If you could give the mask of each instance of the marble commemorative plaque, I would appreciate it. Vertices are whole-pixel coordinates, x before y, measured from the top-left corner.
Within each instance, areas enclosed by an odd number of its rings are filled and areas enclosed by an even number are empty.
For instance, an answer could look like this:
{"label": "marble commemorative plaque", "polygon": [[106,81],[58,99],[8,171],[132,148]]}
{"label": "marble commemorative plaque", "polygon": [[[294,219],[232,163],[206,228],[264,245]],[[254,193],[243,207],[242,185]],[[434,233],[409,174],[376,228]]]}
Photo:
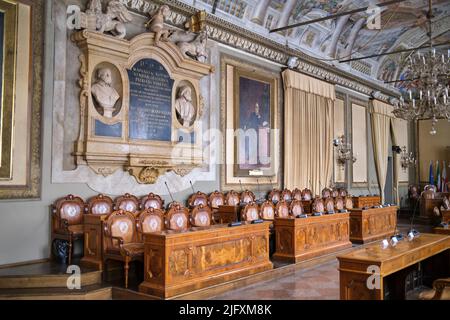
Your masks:
{"label": "marble commemorative plaque", "polygon": [[129,137],[133,139],[166,141],[171,141],[172,127],[172,90],[174,81],[162,64],[153,59],[142,59],[137,62],[128,72],[130,87],[129,122]]}

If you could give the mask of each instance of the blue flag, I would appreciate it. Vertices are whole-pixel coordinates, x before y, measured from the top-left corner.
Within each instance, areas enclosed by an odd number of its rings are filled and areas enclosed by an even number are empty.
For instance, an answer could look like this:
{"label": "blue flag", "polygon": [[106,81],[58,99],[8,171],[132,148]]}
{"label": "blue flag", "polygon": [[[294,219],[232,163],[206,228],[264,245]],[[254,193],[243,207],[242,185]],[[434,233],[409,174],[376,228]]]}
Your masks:
{"label": "blue flag", "polygon": [[430,162],[429,177],[429,183],[430,185],[434,185],[434,180],[433,169],[433,165],[431,160]]}

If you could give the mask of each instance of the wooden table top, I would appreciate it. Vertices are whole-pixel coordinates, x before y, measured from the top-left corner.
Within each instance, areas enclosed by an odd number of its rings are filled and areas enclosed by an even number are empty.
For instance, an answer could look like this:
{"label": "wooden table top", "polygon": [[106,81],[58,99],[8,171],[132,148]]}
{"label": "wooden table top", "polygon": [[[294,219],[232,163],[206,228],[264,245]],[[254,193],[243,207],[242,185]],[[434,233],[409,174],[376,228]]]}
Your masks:
{"label": "wooden table top", "polygon": [[363,248],[355,250],[346,254],[337,256],[340,263],[340,268],[353,268],[357,265],[359,265],[356,269],[364,270],[364,266],[373,265],[377,265],[381,267],[381,273],[385,275],[389,274],[425,259],[446,250],[450,248],[450,236],[446,235],[424,233],[410,241],[406,238],[402,240],[394,247],[389,246],[383,249],[380,240]]}

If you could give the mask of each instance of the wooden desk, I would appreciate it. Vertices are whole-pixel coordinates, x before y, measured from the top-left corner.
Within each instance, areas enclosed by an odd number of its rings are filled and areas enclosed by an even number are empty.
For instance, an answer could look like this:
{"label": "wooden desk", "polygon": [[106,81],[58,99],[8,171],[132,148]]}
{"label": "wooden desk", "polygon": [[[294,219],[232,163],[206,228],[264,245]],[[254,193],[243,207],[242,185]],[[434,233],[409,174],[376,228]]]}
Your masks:
{"label": "wooden desk", "polygon": [[92,267],[98,270],[103,270],[103,249],[104,245],[103,228],[103,223],[108,215],[104,215],[84,214],[84,255],[81,260],[81,264],[88,267]]}
{"label": "wooden desk", "polygon": [[313,213],[312,212],[312,205],[313,201],[311,200],[301,200],[302,202],[303,207],[304,211],[304,213],[309,214]]}
{"label": "wooden desk", "polygon": [[355,208],[359,208],[376,206],[381,204],[381,200],[380,196],[359,196],[355,197],[352,197],[353,201],[353,207]]}
{"label": "wooden desk", "polygon": [[[340,296],[341,300],[383,300],[387,289],[393,292],[401,293],[402,287],[404,290],[404,280],[410,267],[424,260],[431,261],[435,271],[430,273],[436,278],[443,277],[447,277],[450,271],[450,237],[445,235],[427,234],[425,233],[409,242],[407,239],[398,242],[397,246],[383,249],[380,242],[370,244],[363,248],[355,250],[347,254],[338,256],[340,277]],[[379,274],[380,278],[379,289],[369,289],[367,283],[370,277],[375,277]],[[372,266],[379,268],[379,273],[375,274],[367,269]],[[430,263],[422,268],[429,271]]]}
{"label": "wooden desk", "polygon": [[307,218],[275,218],[274,224],[276,244],[276,248],[272,259],[291,262],[297,262],[305,260],[328,253],[337,251],[351,246],[349,239],[349,213],[335,213],[337,214],[319,216],[315,217],[311,216]]}
{"label": "wooden desk", "polygon": [[387,236],[391,236],[394,234],[397,222],[397,214],[398,206],[390,206],[392,207],[374,208],[364,210],[359,208],[350,210],[350,241],[358,243],[363,243],[372,241],[383,238]]}
{"label": "wooden desk", "polygon": [[450,228],[437,227],[433,229],[433,231],[435,234],[439,234],[450,235]]}
{"label": "wooden desk", "polygon": [[271,269],[274,267],[269,259],[269,230],[270,222],[264,222],[259,224],[245,224],[235,227],[229,227],[225,225],[217,225],[207,228],[200,228],[196,231],[178,232],[162,232],[144,235],[145,246],[144,259],[144,282],[140,284],[139,291],[163,298],[171,297]]}
{"label": "wooden desk", "polygon": [[442,222],[444,222],[449,223],[450,221],[450,210],[443,210],[441,211],[442,217]]}
{"label": "wooden desk", "polygon": [[240,221],[239,217],[240,207],[238,206],[233,206],[226,205],[222,206],[219,206],[219,208],[215,210],[214,215],[215,221],[220,224],[227,224],[231,222]]}

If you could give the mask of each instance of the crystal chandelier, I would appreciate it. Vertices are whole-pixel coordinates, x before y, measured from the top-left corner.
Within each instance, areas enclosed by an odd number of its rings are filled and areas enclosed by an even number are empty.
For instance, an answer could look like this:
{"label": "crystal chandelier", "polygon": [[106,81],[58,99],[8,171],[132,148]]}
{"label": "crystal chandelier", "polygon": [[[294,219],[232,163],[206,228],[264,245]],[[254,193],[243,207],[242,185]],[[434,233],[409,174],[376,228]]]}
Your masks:
{"label": "crystal chandelier", "polygon": [[343,165],[348,161],[352,161],[353,163],[357,160],[355,156],[352,155],[351,144],[345,142],[345,136],[343,135],[333,140],[333,143],[336,148],[337,146],[337,158],[338,164]]}
{"label": "crystal chandelier", "polygon": [[406,146],[403,146],[402,148],[400,162],[403,170],[405,173],[408,168],[416,165],[416,161],[414,157],[413,156],[412,152],[408,153],[406,150]]}
{"label": "crystal chandelier", "polygon": [[408,90],[406,98],[402,96],[393,113],[396,117],[407,120],[432,119],[432,124],[430,134],[436,134],[436,126],[438,119],[445,119],[450,122],[449,83],[450,49],[446,55],[442,53],[438,53],[432,44],[431,30],[431,24],[432,12],[431,1],[429,1],[428,22],[429,26],[430,46],[428,52],[411,54],[408,58],[407,63],[407,68],[410,72],[410,80],[414,82],[414,88]]}

